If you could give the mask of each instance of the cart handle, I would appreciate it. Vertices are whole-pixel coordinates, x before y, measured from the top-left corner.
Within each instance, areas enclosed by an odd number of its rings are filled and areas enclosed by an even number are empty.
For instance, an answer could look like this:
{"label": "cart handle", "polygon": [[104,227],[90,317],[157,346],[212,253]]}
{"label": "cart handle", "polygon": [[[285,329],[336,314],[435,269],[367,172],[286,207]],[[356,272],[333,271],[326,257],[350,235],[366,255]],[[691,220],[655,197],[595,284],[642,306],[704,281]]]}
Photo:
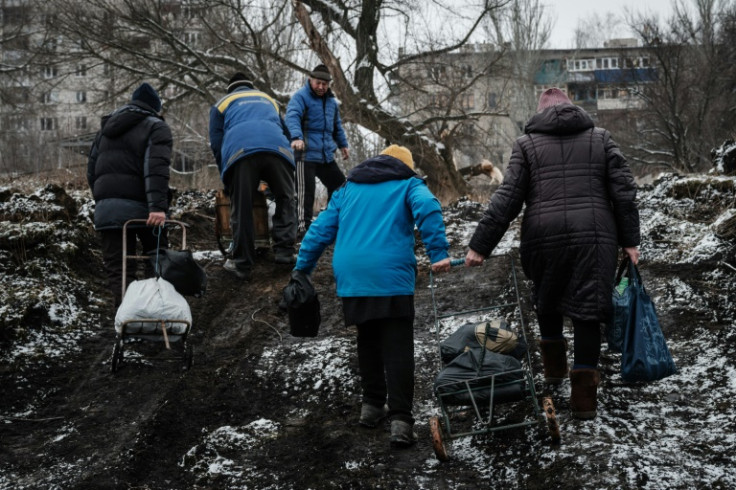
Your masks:
{"label": "cart handle", "polygon": [[456,259],[451,259],[450,265],[454,267],[455,266],[464,265],[465,263],[465,259],[463,258],[458,258]]}
{"label": "cart handle", "polygon": [[[127,259],[147,259],[148,255],[128,255],[127,244],[127,236],[128,228],[131,224],[136,223],[146,224],[147,219],[142,218],[128,219],[123,225],[122,234],[122,297],[124,297],[127,287]],[[169,219],[167,218],[161,228],[165,227],[167,225],[177,225],[182,229],[181,248],[186,249],[186,228],[188,225],[182,221]],[[157,228],[155,227],[146,227],[149,228]]]}

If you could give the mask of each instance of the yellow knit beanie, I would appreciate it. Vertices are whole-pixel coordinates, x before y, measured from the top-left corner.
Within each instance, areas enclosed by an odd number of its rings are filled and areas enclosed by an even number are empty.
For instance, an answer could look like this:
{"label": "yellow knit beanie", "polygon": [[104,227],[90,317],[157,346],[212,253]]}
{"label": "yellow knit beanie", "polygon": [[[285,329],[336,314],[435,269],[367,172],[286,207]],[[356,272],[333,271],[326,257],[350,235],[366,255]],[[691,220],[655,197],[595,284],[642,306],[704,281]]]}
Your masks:
{"label": "yellow knit beanie", "polygon": [[414,163],[412,155],[410,151],[406,147],[392,144],[381,152],[382,155],[388,155],[393,157],[401,161],[413,170],[414,168]]}

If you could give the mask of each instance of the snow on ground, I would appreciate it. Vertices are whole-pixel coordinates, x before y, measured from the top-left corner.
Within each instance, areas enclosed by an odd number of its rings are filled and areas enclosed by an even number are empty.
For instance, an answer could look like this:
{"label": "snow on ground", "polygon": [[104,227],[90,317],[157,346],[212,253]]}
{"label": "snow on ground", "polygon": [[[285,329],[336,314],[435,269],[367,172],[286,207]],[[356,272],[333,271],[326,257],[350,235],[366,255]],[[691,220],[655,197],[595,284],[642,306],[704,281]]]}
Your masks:
{"label": "snow on ground", "polygon": [[[626,384],[612,368],[606,390],[601,390],[599,415],[593,422],[577,422],[560,416],[570,436],[554,452],[528,434],[537,464],[549,470],[567,465],[573,474],[577,469],[593,467],[597,476],[589,488],[736,488],[736,422],[732,407],[736,394],[736,321],[734,317],[734,271],[718,264],[734,258],[734,244],[717,237],[717,223],[733,215],[734,178],[663,175],[651,188],[640,191],[642,231],[642,271],[676,265],[706,267],[678,275],[651,276],[646,284],[661,317],[678,324],[664,326],[669,335],[668,344],[680,372],[656,383]],[[0,203],[0,303],[0,329],[9,347],[0,351],[0,364],[15,366],[21,378],[26,363],[68,358],[77,351],[80,339],[94,328],[101,303],[87,296],[83,280],[72,275],[67,262],[35,257],[31,245],[52,251],[51,256],[69,256],[78,253],[80,229],[89,225],[90,201],[84,193],[72,195],[82,211],[72,226],[57,218],[61,211],[47,189],[26,198],[16,194]],[[277,378],[285,391],[301,391],[314,402],[324,397],[348,398],[358,390],[346,353],[354,350],[352,337],[318,338],[293,345],[288,355],[302,358],[301,369],[297,374],[281,367],[282,345],[265,351],[261,359],[261,377]],[[231,488],[248,488],[242,481],[259,469],[235,462],[228,455],[265,444],[281,430],[277,423],[264,419],[243,427],[221,427],[203,435],[200,443],[182,456],[182,468],[200,474],[215,474]],[[474,444],[473,438],[462,438],[448,443],[453,458],[473,465],[490,486],[502,476],[509,488],[522,488],[526,485],[515,462],[517,447],[497,448]],[[478,205],[463,200],[446,212],[448,238],[461,249],[467,243],[477,221],[460,219]],[[429,488],[432,474],[439,471],[437,459],[428,456],[414,482],[418,488]],[[426,424],[427,416],[438,413],[434,400],[417,400],[417,424]],[[503,254],[518,246],[518,223],[508,232],[494,253]],[[416,345],[417,358],[437,359],[436,343],[424,342]],[[369,462],[352,460],[344,462],[346,471],[357,471]],[[617,354],[604,353],[603,363],[615,367]],[[458,323],[444,324],[442,336],[455,329]],[[559,397],[569,396],[569,385],[563,385]],[[276,475],[272,475],[274,488],[280,488]],[[199,257],[210,257],[214,252],[200,252]],[[426,258],[419,257],[420,266],[426,266]],[[180,197],[177,205],[186,206]]]}
{"label": "snow on ground", "polygon": [[[626,384],[615,371],[605,391],[601,391],[599,417],[591,422],[574,421],[561,414],[560,419],[570,434],[558,449],[551,451],[537,441],[529,440],[539,465],[550,471],[565,465],[589,471],[592,464],[598,479],[590,482],[590,488],[736,488],[736,422],[731,407],[736,395],[736,370],[733,365],[733,352],[724,352],[724,341],[709,331],[697,333],[673,336],[668,343],[679,369],[678,373],[656,383]],[[674,264],[712,264],[734,249],[734,244],[720,239],[714,232],[719,212],[730,215],[734,210],[722,209],[734,200],[733,178],[680,178],[665,175],[652,190],[640,192],[643,245],[641,269]],[[264,376],[277,376],[286,391],[308,386],[308,397],[336,396],[346,398],[356,391],[356,381],[351,374],[344,352],[353,350],[349,340],[332,338],[301,342],[289,355],[303,357],[302,369],[297,373],[279,369],[280,347],[265,351],[262,359]],[[733,299],[725,297],[729,288],[733,293],[734,275],[725,267],[692,274],[695,284],[688,283],[688,277],[669,277],[646,284],[661,316],[682,310],[717,321],[712,304],[721,304],[731,312],[729,321],[720,326],[732,343],[736,334]],[[490,484],[502,478],[507,488],[523,488],[526,484],[519,477],[520,469],[513,464],[519,448],[498,449],[475,444],[472,438],[461,438],[449,442],[449,451],[453,458],[471,465],[480,477]],[[448,237],[452,243],[466,244],[475,226],[475,221],[455,220],[452,216],[462,215],[464,207],[477,205],[466,201],[458,203],[446,216]],[[437,404],[423,399],[419,404],[416,416],[418,425],[426,424],[429,416],[438,414]],[[518,246],[518,229],[517,225],[508,232],[493,254],[503,254]],[[442,339],[464,322],[477,322],[481,316],[443,322],[440,334]],[[437,358],[436,343],[416,344],[416,358]],[[694,184],[695,192],[692,197],[671,198],[675,184],[681,188]],[[436,458],[427,458],[423,470],[426,475],[438,471]],[[603,361],[616,367],[620,354],[605,353]],[[417,476],[415,482],[416,488],[426,488],[426,476]],[[362,461],[349,461],[345,468],[360,468]],[[569,385],[563,385],[559,396],[569,397]],[[704,328],[682,323],[677,329]],[[703,290],[702,282],[713,284],[712,290]],[[725,182],[731,193],[720,190]]]}

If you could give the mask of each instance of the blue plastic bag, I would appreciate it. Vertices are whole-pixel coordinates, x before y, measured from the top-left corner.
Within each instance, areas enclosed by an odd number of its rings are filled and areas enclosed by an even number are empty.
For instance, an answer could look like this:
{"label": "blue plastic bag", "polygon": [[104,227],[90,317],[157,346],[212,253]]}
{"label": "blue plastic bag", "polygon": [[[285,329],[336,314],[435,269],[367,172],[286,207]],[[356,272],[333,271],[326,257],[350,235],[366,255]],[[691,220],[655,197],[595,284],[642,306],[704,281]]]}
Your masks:
{"label": "blue plastic bag", "polygon": [[676,373],[677,370],[668,348],[660,326],[654,305],[644,287],[637,267],[629,262],[629,285],[626,290],[631,289],[631,294],[628,305],[629,311],[628,321],[625,327],[622,347],[621,368],[621,377],[626,381],[655,381]]}
{"label": "blue plastic bag", "polygon": [[624,332],[629,321],[630,311],[630,306],[635,289],[629,280],[628,275],[622,275],[628,271],[627,264],[631,263],[627,256],[619,267],[614,283],[613,298],[613,310],[612,315],[606,326],[606,338],[609,351],[618,353],[622,352],[622,348],[624,339]]}

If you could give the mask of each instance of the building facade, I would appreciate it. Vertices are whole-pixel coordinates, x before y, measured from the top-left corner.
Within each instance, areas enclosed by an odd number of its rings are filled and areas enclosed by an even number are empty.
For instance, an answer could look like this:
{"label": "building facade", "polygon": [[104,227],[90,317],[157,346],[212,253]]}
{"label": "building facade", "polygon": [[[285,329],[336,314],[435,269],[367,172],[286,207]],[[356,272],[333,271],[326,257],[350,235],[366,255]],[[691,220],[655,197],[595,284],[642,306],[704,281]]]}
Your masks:
{"label": "building facade", "polygon": [[514,53],[488,45],[469,46],[429,61],[404,67],[395,84],[393,93],[401,112],[410,116],[414,122],[439,118],[438,123],[426,125],[433,136],[443,141],[443,134],[453,135],[452,144],[456,165],[460,168],[487,160],[504,170],[510,156],[513,141],[522,134],[526,121],[534,114],[539,96],[548,88],[557,87],[566,93],[574,103],[584,108],[598,124],[624,117],[631,119],[643,106],[640,94],[644,85],[656,80],[657,72],[644,48],[639,47],[635,39],[610,40],[603,48],[571,50],[541,50],[531,53]]}
{"label": "building facade", "polygon": [[[83,162],[100,124],[100,118],[129,100],[133,87],[142,81],[115,65],[117,60],[106,62],[103,56],[92,56],[83,36],[61,29],[57,17],[60,4],[38,0],[0,0],[0,100],[0,174],[34,172],[45,169],[77,165]],[[174,25],[181,41],[189,46],[195,46],[202,41],[195,16],[204,4],[200,1],[184,0],[169,0],[156,5],[162,18]],[[175,164],[185,169],[192,167],[193,156],[183,152],[189,148],[196,148],[198,161],[202,159],[201,142],[193,145],[183,136],[176,146]],[[135,38],[134,30],[130,30],[130,46],[141,51],[154,53],[161,48],[159,40],[143,37]],[[170,86],[158,86],[160,94],[165,101],[177,98],[176,88]],[[120,29],[120,20],[110,17],[108,29]],[[196,107],[199,112],[207,114],[207,107]],[[82,32],[85,26],[77,26]]]}

